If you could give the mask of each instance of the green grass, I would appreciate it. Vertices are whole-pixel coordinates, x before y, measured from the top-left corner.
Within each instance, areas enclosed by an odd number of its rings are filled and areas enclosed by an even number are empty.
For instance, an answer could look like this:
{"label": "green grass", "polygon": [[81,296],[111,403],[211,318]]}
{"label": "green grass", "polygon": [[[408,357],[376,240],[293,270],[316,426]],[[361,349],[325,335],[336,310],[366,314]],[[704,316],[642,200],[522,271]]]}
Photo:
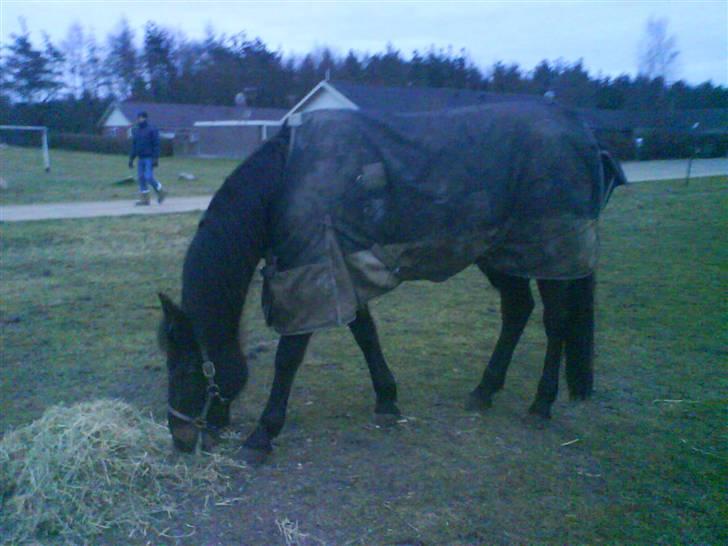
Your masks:
{"label": "green grass", "polygon": [[[113,183],[132,175],[136,178],[136,169],[128,170],[128,157],[120,155],[108,155],[60,150],[51,150],[51,169],[49,173],[44,172],[39,149],[7,147],[0,149],[0,175],[9,183],[9,188],[0,192],[0,204],[18,204],[125,199],[136,198],[137,183],[119,186]],[[173,195],[210,195],[221,185],[223,180],[239,164],[237,160],[170,157],[160,159],[159,168],[155,170],[155,175]],[[193,181],[177,180],[180,172],[192,173],[198,178]]]}
{"label": "green grass", "polygon": [[[571,404],[560,396],[551,426],[539,431],[521,421],[539,379],[545,341],[537,308],[517,350],[505,390],[487,415],[472,415],[461,410],[466,394],[476,383],[496,338],[499,322],[497,296],[474,267],[443,284],[409,283],[373,304],[383,346],[400,385],[400,406],[410,420],[395,430],[377,430],[370,424],[373,396],[363,360],[346,328],[317,334],[294,386],[287,425],[277,443],[276,461],[240,486],[240,501],[235,506],[200,509],[205,499],[190,499],[188,516],[169,524],[182,534],[193,523],[197,533],[185,543],[281,543],[274,521],[286,517],[299,523],[301,531],[332,544],[441,544],[524,543],[725,544],[728,539],[726,494],[728,391],[727,359],[728,277],[728,179],[715,177],[684,186],[681,182],[644,183],[616,190],[602,222],[602,256],[598,278],[597,394],[589,404]],[[159,313],[155,293],[161,289],[178,298],[182,258],[199,215],[182,215],[3,224],[0,303],[0,431],[29,422],[51,404],[119,396],[164,417],[166,378],[154,338]],[[264,351],[251,361],[251,384],[234,408],[235,429],[246,435],[262,409],[271,381],[272,351]],[[268,348],[276,336],[263,326],[258,306],[260,284],[255,281],[246,311],[249,348]]]}

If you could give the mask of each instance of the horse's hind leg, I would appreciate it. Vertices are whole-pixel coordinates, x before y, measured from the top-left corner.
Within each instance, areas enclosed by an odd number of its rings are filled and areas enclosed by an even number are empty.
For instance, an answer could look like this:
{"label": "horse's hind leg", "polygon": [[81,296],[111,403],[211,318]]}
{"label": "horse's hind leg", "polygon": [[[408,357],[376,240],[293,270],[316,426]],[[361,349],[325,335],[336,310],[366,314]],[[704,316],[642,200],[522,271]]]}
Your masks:
{"label": "horse's hind leg", "polygon": [[547,347],[542,375],[534,402],[529,409],[529,413],[545,418],[551,418],[551,407],[558,393],[559,369],[568,329],[569,309],[568,295],[571,281],[553,280],[539,280],[538,285],[544,308],[543,320],[547,338]]}
{"label": "horse's hind leg", "polygon": [[569,310],[569,316],[565,342],[566,378],[571,400],[585,400],[592,394],[593,388],[594,323],[594,296],[595,280],[594,275],[588,277],[571,281],[568,300]]}
{"label": "horse's hind leg", "polygon": [[268,401],[256,428],[246,440],[243,445],[245,459],[251,463],[260,463],[272,450],[272,441],[280,432],[284,425],[288,401],[295,374],[303,359],[311,334],[282,336],[279,342],[275,359],[275,375]]}
{"label": "horse's hind leg", "polygon": [[480,382],[476,388],[470,393],[465,409],[474,410],[482,410],[491,406],[493,394],[501,389],[505,383],[506,373],[516,346],[534,307],[534,302],[530,289],[528,279],[511,276],[488,269],[484,264],[478,264],[479,268],[485,273],[493,286],[499,291],[501,299],[501,313],[502,321],[500,334],[494,350]]}
{"label": "horse's hind leg", "polygon": [[388,425],[394,423],[401,415],[397,405],[397,388],[395,379],[384,358],[379,341],[375,324],[367,306],[358,309],[355,320],[348,325],[356,341],[363,353],[368,366],[376,396],[375,417],[376,424]]}

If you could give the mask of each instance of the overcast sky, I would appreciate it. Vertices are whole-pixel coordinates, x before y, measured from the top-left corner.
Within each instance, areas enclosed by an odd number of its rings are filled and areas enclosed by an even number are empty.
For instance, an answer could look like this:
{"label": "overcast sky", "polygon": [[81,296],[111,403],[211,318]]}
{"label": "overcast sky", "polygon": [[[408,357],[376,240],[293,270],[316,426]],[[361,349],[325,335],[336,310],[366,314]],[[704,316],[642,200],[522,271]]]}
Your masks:
{"label": "overcast sky", "polygon": [[209,25],[219,33],[233,34],[243,31],[251,38],[259,37],[271,48],[287,55],[301,55],[326,45],[342,55],[351,49],[361,53],[383,51],[389,42],[407,58],[414,49],[425,50],[431,46],[466,50],[475,64],[486,72],[495,61],[514,62],[529,70],[543,59],[573,62],[581,58],[590,73],[612,76],[636,73],[639,43],[644,36],[647,19],[652,16],[669,19],[668,32],[676,37],[679,56],[674,76],[694,84],[710,80],[717,84],[728,85],[728,0],[652,1],[509,1],[336,1],[157,1],[63,1],[0,0],[0,36],[5,44],[11,34],[20,31],[19,18],[24,17],[34,39],[39,40],[41,31],[47,32],[56,43],[65,36],[70,23],[77,21],[85,28],[92,28],[100,42],[125,16],[140,40],[144,23],[150,20],[168,28],[181,30],[191,38],[201,38]]}

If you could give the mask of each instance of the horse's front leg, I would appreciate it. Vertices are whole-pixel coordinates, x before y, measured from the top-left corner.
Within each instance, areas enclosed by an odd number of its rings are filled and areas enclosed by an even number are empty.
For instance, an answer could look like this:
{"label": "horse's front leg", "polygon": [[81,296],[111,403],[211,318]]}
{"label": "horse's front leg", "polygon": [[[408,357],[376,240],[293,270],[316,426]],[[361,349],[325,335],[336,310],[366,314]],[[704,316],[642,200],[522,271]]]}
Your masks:
{"label": "horse's front leg", "polygon": [[272,441],[280,432],[284,424],[289,396],[296,372],[304,357],[311,334],[287,336],[281,336],[278,346],[275,359],[275,375],[268,401],[257,426],[243,444],[243,456],[247,462],[255,464],[263,461],[272,451]]}
{"label": "horse's front leg", "polygon": [[397,387],[395,379],[387,364],[382,352],[375,324],[367,306],[365,306],[358,310],[355,320],[349,324],[350,330],[363,353],[368,366],[376,396],[375,415],[375,423],[382,425],[392,425],[402,416],[397,406]]}

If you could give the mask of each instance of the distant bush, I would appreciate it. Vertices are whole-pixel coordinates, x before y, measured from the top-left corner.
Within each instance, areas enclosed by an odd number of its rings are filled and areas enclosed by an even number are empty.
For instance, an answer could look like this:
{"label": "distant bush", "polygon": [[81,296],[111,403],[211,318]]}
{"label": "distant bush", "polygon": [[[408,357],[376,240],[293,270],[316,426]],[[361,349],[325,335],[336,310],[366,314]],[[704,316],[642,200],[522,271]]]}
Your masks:
{"label": "distant bush", "polygon": [[[128,155],[130,148],[130,141],[125,139],[111,138],[98,135],[88,134],[54,133],[49,136],[49,146],[52,148],[81,151],[86,151],[105,154],[119,154]],[[160,156],[173,156],[172,140],[160,139]]]}
{"label": "distant bush", "polygon": [[641,132],[639,136],[643,139],[643,144],[639,152],[639,158],[647,160],[652,159],[660,159],[683,158],[689,157],[693,154],[694,148],[693,141],[689,134],[682,132],[680,133],[663,130],[651,130]]}
{"label": "distant bush", "polygon": [[601,147],[607,150],[622,161],[687,158],[692,156],[697,148],[697,157],[707,158],[718,157],[725,157],[728,153],[728,135],[693,135],[685,131],[670,131],[662,129],[640,131],[636,136],[643,138],[641,149],[637,149],[634,137],[626,133],[614,131],[596,131],[596,137]]}
{"label": "distant bush", "polygon": [[622,132],[597,130],[595,132],[597,140],[600,146],[608,151],[615,157],[622,161],[634,160],[636,157],[634,139],[628,134]]}
{"label": "distant bush", "polygon": [[[57,149],[94,152],[94,153],[128,155],[131,144],[129,140],[108,137],[92,134],[60,133],[49,133],[49,147]],[[25,147],[39,147],[41,143],[41,137],[39,132],[21,131],[4,131],[0,136],[0,142],[10,145]],[[173,156],[173,142],[168,139],[160,139],[160,156]]]}
{"label": "distant bush", "polygon": [[40,131],[32,131],[0,130],[0,143],[12,146],[29,147],[40,147],[42,135]]}
{"label": "distant bush", "polygon": [[703,137],[697,139],[698,155],[700,157],[724,157],[728,156],[728,135],[713,135],[709,136]]}
{"label": "distant bush", "polygon": [[679,132],[656,129],[658,130],[644,131],[639,135],[645,140],[639,154],[641,159],[659,159],[686,158],[690,157],[697,151],[697,156],[707,158],[725,156],[728,151],[728,135],[693,135],[685,131]]}

